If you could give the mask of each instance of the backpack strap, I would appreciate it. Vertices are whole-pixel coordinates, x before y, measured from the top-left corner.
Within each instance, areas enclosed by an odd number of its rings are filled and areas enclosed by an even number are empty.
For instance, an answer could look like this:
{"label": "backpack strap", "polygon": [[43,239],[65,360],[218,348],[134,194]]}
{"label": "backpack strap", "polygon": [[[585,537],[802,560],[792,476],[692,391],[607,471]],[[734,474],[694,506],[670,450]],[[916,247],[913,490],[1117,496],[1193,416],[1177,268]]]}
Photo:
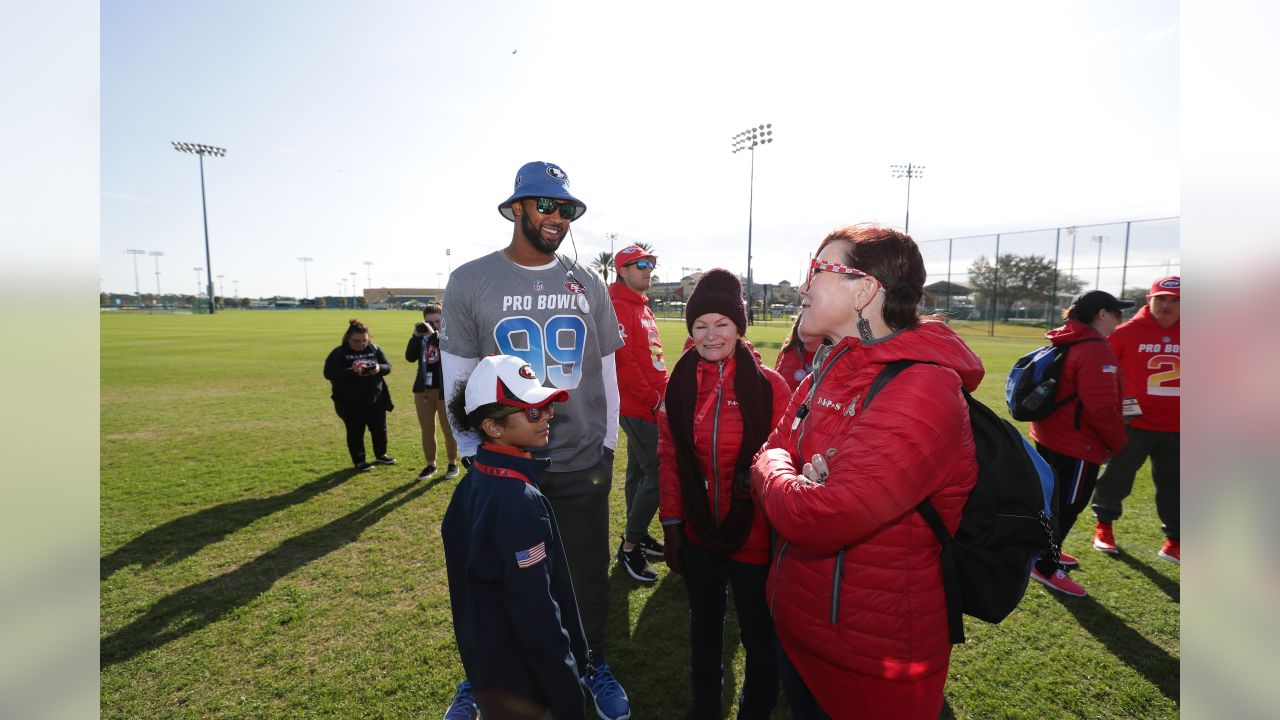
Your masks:
{"label": "backpack strap", "polygon": [[[959,581],[959,570],[952,537],[946,528],[939,514],[927,497],[916,506],[916,510],[930,527],[941,546],[940,559],[944,592],[946,600],[950,643],[957,644],[965,642]],[[908,367],[919,361],[903,359],[889,363],[877,374],[863,398],[861,410],[865,411],[870,402],[886,384]],[[967,402],[971,399],[968,391],[962,388]]]}
{"label": "backpack strap", "polygon": [[946,601],[950,643],[955,644],[964,643],[965,639],[963,626],[961,602],[961,593],[959,585],[959,569],[956,561],[953,540],[937,511],[927,497],[917,505],[916,509],[930,527],[941,545],[940,558],[944,591]]}

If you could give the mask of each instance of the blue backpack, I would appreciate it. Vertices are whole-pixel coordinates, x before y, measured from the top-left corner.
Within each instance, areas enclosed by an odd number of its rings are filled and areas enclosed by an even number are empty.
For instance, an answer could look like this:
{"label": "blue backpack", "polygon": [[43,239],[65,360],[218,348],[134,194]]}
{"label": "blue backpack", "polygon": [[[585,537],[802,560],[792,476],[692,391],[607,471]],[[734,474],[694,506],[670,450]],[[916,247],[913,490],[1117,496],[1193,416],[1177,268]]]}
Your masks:
{"label": "blue backpack", "polygon": [[[967,501],[955,537],[950,535],[935,508],[927,498],[915,507],[931,528],[941,545],[940,556],[951,643],[964,643],[962,613],[997,624],[1015,609],[1026,592],[1033,560],[1047,553],[1057,562],[1059,550],[1054,541],[1053,508],[1055,477],[1052,469],[1016,428],[964,390],[976,451],[978,474],[976,483]],[[916,361],[901,360],[888,364],[873,381],[862,401],[863,410],[886,384]]]}
{"label": "blue backpack", "polygon": [[[1029,352],[1015,362],[1006,380],[1005,387],[1005,397],[1008,410],[1013,419],[1020,421],[1032,421],[1043,420],[1059,408],[1076,398],[1075,393],[1057,401],[1054,397],[1070,345],[1048,345]],[[1091,338],[1080,342],[1103,341],[1099,338]]]}

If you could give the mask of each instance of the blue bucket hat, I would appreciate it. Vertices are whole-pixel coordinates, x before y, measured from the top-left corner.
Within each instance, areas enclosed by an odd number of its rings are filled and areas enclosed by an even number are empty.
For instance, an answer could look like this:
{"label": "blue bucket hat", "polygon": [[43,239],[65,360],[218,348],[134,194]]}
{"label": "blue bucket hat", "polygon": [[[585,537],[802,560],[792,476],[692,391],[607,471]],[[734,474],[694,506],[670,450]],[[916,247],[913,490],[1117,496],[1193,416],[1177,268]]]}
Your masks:
{"label": "blue bucket hat", "polygon": [[580,218],[586,213],[586,205],[570,193],[568,176],[560,167],[552,163],[535,161],[523,165],[516,174],[513,194],[498,206],[500,214],[507,219],[514,222],[515,218],[510,206],[517,199],[532,197],[545,197],[569,201],[578,207],[578,211],[573,220]]}

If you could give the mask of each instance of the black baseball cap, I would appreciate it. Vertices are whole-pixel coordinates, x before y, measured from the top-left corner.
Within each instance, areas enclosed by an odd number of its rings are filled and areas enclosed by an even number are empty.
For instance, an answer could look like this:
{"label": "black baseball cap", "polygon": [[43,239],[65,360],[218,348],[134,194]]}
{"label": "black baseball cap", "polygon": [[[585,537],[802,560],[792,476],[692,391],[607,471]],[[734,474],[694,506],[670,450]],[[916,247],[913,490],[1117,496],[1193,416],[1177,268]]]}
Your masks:
{"label": "black baseball cap", "polygon": [[1104,309],[1118,312],[1135,306],[1135,302],[1118,299],[1106,291],[1094,290],[1082,294],[1073,301],[1072,308],[1078,315],[1091,316]]}

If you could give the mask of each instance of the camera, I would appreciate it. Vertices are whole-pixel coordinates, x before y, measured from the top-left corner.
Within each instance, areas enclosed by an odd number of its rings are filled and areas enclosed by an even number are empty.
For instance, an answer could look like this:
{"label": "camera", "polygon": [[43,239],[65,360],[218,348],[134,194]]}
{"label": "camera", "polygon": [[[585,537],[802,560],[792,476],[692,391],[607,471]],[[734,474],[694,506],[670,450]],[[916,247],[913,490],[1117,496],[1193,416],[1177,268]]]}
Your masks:
{"label": "camera", "polygon": [[415,331],[421,334],[425,335],[431,333],[431,328],[427,323],[423,322],[417,322],[415,325]]}

